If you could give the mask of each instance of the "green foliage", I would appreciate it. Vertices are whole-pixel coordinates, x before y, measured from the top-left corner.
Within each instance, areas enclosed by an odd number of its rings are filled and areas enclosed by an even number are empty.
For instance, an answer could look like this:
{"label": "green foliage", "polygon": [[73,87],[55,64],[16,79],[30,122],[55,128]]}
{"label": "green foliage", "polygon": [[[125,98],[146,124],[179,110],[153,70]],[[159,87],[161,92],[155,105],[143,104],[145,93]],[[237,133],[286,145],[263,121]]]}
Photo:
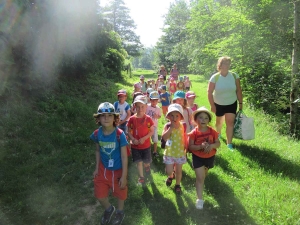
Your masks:
{"label": "green foliage", "polygon": [[136,26],[134,22],[131,18],[129,14],[129,10],[125,5],[123,0],[111,0],[108,5],[104,6],[106,7],[101,8],[101,13],[103,14],[103,18],[105,18],[112,27],[115,32],[119,34],[122,40],[122,44],[126,50],[128,54],[129,55],[135,57],[140,55],[140,50],[142,46],[140,40],[139,36],[135,33]]}

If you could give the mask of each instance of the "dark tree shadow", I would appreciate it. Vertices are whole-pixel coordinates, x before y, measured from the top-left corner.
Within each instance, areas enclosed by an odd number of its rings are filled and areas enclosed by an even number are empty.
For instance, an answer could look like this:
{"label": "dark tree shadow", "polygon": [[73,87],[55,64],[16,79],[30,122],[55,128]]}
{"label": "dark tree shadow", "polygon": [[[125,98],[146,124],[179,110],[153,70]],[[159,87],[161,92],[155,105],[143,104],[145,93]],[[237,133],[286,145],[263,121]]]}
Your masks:
{"label": "dark tree shadow", "polygon": [[[295,180],[300,181],[300,166],[286,159],[281,158],[280,156],[270,149],[264,148],[259,148],[255,146],[250,146],[242,143],[236,145],[236,149],[238,149],[241,153],[244,156],[255,162],[259,163],[262,168],[264,168],[264,170],[269,171],[274,174],[277,175],[289,177],[291,179]],[[288,146],[283,146],[284,149],[288,150]]]}

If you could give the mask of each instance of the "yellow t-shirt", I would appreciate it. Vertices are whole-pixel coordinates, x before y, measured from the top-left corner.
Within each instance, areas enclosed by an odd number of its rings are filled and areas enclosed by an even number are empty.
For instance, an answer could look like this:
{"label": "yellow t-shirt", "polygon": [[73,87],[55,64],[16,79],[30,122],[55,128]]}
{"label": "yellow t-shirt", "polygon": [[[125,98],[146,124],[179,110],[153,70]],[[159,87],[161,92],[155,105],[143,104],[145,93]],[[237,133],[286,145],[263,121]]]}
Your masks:
{"label": "yellow t-shirt", "polygon": [[179,158],[183,156],[185,156],[184,148],[184,144],[185,136],[183,124],[181,123],[179,128],[173,130],[169,139],[171,142],[171,146],[168,146],[166,143],[164,154],[165,156],[169,156],[177,158]]}

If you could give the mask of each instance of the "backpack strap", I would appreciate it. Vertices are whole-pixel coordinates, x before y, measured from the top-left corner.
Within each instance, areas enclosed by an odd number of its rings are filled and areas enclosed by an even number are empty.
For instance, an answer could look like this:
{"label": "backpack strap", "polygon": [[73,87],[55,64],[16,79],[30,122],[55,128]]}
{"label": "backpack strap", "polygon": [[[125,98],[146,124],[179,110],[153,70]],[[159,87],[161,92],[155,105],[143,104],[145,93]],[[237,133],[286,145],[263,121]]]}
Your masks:
{"label": "backpack strap", "polygon": [[[124,131],[119,128],[115,128],[117,129],[116,132],[117,141],[119,142],[120,150],[121,152],[121,145],[120,136],[123,132]],[[127,144],[126,148],[127,152],[127,156],[129,156],[131,153],[129,146]]]}

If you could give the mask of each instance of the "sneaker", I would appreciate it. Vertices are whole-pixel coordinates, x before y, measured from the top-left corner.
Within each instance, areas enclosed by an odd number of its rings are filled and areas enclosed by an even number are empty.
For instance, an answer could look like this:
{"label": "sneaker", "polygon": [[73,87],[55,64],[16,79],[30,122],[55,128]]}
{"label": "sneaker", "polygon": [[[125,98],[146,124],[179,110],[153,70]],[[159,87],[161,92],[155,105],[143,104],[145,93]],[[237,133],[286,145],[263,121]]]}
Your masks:
{"label": "sneaker", "polygon": [[197,199],[196,202],[196,208],[202,210],[200,209],[204,209],[203,208],[204,201],[201,199]]}
{"label": "sneaker", "polygon": [[174,189],[175,191],[175,193],[180,194],[182,193],[181,188],[181,186],[179,185],[175,185]]}
{"label": "sneaker", "polygon": [[229,150],[233,151],[234,149],[232,144],[227,144],[227,146],[229,149]]}
{"label": "sneaker", "polygon": [[109,223],[114,212],[115,212],[115,208],[113,205],[112,208],[110,212],[109,212],[106,210],[105,210],[101,219],[101,225],[105,225]]}
{"label": "sneaker", "polygon": [[145,180],[144,177],[140,177],[138,180],[138,181],[137,185],[142,186],[145,184]]}
{"label": "sneaker", "polygon": [[153,157],[155,158],[159,157],[159,154],[157,152],[153,152]]}
{"label": "sneaker", "polygon": [[111,224],[114,225],[121,225],[123,220],[125,216],[125,213],[123,212],[116,212]]}

